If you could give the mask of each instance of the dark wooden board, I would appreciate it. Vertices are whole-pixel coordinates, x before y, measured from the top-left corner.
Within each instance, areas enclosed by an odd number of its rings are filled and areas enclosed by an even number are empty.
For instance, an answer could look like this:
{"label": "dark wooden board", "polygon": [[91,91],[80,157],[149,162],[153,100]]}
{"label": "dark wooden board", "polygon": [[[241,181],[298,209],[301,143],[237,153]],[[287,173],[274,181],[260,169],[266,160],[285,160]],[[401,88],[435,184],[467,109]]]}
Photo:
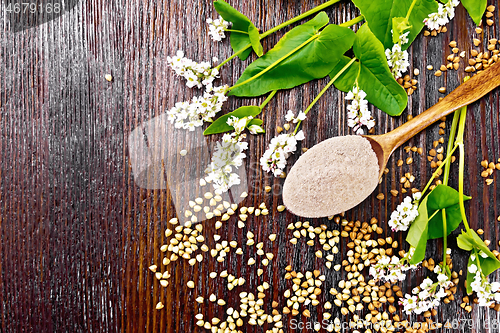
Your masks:
{"label": "dark wooden board", "polygon": [[[289,91],[280,91],[263,112],[267,134],[251,138],[246,165],[250,195],[244,203],[249,206],[265,201],[274,210],[266,218],[248,219],[247,228],[240,230],[233,223],[225,225],[218,234],[243,240],[248,229],[276,255],[262,277],[256,277],[256,267],[248,267],[244,262],[255,253],[246,252],[241,261],[232,253],[223,265],[207,259],[192,268],[183,260],[171,266],[173,276],[167,289],[162,288],[147,267],[160,261],[165,227],[174,213],[170,195],[166,190],[143,190],[134,183],[128,148],[128,135],[140,125],[163,113],[177,101],[188,99],[197,92],[186,89],[166,66],[166,57],[181,48],[193,59],[224,58],[232,54],[227,41],[216,45],[207,36],[206,17],[216,17],[210,1],[90,0],[76,3],[71,10],[49,22],[13,33],[7,19],[0,20],[0,241],[0,332],[203,332],[195,326],[194,315],[200,311],[207,316],[222,315],[223,308],[214,304],[197,305],[195,296],[213,293],[226,299],[229,306],[237,306],[238,291],[228,292],[224,284],[205,278],[213,270],[229,269],[245,277],[248,283],[237,291],[254,290],[264,280],[273,286],[266,298],[284,304],[284,268],[289,264],[302,271],[320,268],[327,276],[321,301],[333,300],[327,292],[340,277],[339,273],[328,271],[304,241],[292,246],[286,224],[300,219],[290,214],[278,214],[275,209],[282,202],[278,191],[284,180],[272,178],[258,167],[258,160],[289,109],[304,110],[328,80],[319,80]],[[494,249],[498,249],[499,229],[496,217],[500,214],[498,178],[495,172],[492,186],[486,186],[481,175],[480,160],[500,158],[499,122],[499,94],[498,89],[470,107],[467,122],[466,192],[474,198],[467,206],[471,226],[483,228]],[[475,26],[460,6],[448,32],[432,38],[419,36],[410,50],[412,69],[420,68],[418,90],[410,97],[408,109],[401,117],[391,118],[375,109],[376,133],[384,133],[400,125],[409,114],[417,115],[438,101],[437,87],[445,86],[451,91],[464,76],[463,67],[438,78],[424,68],[431,63],[437,69],[451,52],[448,44],[452,39],[469,54]],[[398,180],[407,171],[417,176],[416,186],[424,185],[431,172],[429,161],[414,154],[414,164],[397,167],[395,161],[408,155],[400,148],[389,162],[390,172],[373,195],[345,216],[350,219],[365,221],[375,217],[384,222],[404,196],[392,197],[387,191],[400,187]],[[332,88],[315,107],[303,127],[306,137],[300,147],[308,147],[333,136],[347,134],[344,94]],[[247,15],[258,27],[266,30],[317,5],[323,1],[235,0],[230,3]],[[471,316],[458,307],[463,293],[461,288],[456,301],[440,308],[436,320],[474,319],[475,332],[486,332],[486,325],[499,318],[496,312],[475,308]],[[326,10],[334,23],[344,22],[357,15],[355,6],[344,1]],[[439,137],[437,124],[411,140],[409,144],[429,149]],[[223,82],[233,83],[248,62],[233,61],[221,73]],[[224,110],[261,102],[263,98],[241,100],[231,97]],[[270,49],[290,27],[264,39],[264,50]],[[458,250],[453,253],[455,266],[465,270],[466,254]],[[485,41],[500,34],[496,23],[481,36]],[[431,253],[441,256],[441,243],[434,241],[429,246]],[[273,195],[264,193],[264,185],[276,185],[277,192]],[[204,223],[207,237],[216,233],[212,223]],[[186,282],[191,278],[198,282],[196,290],[187,289]],[[411,279],[412,285],[424,277],[421,269]],[[270,233],[279,234],[276,243],[265,242]],[[244,332],[263,332],[262,328],[245,326]],[[161,312],[154,309],[159,300],[167,305]],[[454,167],[451,184],[457,187],[457,171]],[[314,225],[334,223],[326,220],[311,221]],[[375,196],[382,191],[387,198],[380,202]],[[103,76],[110,72],[114,79],[109,83]],[[295,154],[288,160],[291,165],[300,155]],[[393,237],[402,242],[403,236],[398,234]]]}

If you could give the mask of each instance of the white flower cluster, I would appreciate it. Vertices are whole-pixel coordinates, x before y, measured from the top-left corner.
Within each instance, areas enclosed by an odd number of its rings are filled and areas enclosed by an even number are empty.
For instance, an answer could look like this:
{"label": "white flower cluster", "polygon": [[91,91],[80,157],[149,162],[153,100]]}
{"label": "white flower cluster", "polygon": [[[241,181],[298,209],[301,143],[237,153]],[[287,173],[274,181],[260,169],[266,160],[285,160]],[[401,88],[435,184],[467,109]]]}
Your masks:
{"label": "white flower cluster", "polygon": [[418,210],[418,202],[421,197],[421,192],[417,192],[413,194],[413,199],[411,196],[407,196],[402,203],[397,206],[396,210],[392,212],[388,224],[392,229],[394,231],[406,231],[413,222],[417,217],[419,215]]}
{"label": "white flower cluster", "polygon": [[286,161],[290,154],[292,154],[298,148],[296,147],[297,141],[302,141],[305,137],[302,130],[295,134],[292,133],[288,134],[282,134],[272,139],[268,148],[260,159],[260,163],[264,171],[273,173],[275,177],[279,177],[283,172],[286,166],[287,161]]}
{"label": "white flower cluster", "polygon": [[408,43],[409,41],[408,36],[410,32],[411,31],[408,31],[400,35],[399,39],[399,43],[400,45],[404,45]]}
{"label": "white flower cluster", "polygon": [[415,250],[414,248],[411,248],[409,252],[405,254],[402,258],[395,256],[390,257],[388,256],[383,256],[376,264],[371,266],[369,272],[375,280],[381,280],[385,282],[389,282],[393,283],[405,280],[406,278],[407,271],[418,268],[418,264],[416,265],[412,265],[408,264]]}
{"label": "white flower cluster", "polygon": [[450,20],[454,18],[455,14],[455,7],[459,5],[460,1],[458,0],[450,0],[445,4],[439,3],[438,12],[430,14],[424,21],[424,22],[428,29],[433,30],[438,30],[442,26],[446,25]]}
{"label": "white flower cluster", "polygon": [[199,97],[193,97],[191,102],[177,102],[174,107],[167,111],[168,119],[171,123],[175,123],[175,127],[178,128],[188,129],[193,132],[195,128],[203,125],[203,121],[211,122],[213,117],[221,110],[223,104],[227,99],[226,95],[227,85],[219,87],[207,89],[203,96]]}
{"label": "white flower cluster", "polygon": [[356,86],[354,86],[344,99],[353,101],[347,106],[348,126],[354,129],[356,134],[361,135],[365,133],[362,126],[366,126],[368,130],[374,127],[375,123],[370,111],[368,109],[368,103],[366,99],[366,93],[362,90],[361,90]]}
{"label": "white flower cluster", "polygon": [[[474,292],[476,292],[478,299],[478,305],[488,307],[495,303],[500,303],[500,282],[494,282],[490,283],[487,277],[483,277],[481,271],[476,264],[471,264],[468,268],[469,273],[475,274],[474,279],[475,280],[471,283],[471,287]],[[473,253],[471,256],[471,261],[476,262],[476,257]],[[485,253],[481,251],[480,255],[484,258],[488,256]]]}
{"label": "white flower cluster", "polygon": [[231,134],[224,134],[222,140],[217,143],[211,162],[205,171],[208,175],[204,178],[207,182],[212,183],[216,193],[220,194],[227,191],[231,186],[240,184],[239,174],[233,173],[233,167],[238,168],[243,164],[243,160],[246,156],[244,152],[248,147],[248,143],[241,141],[243,136],[239,136],[236,132]]}
{"label": "white flower cluster", "polygon": [[190,88],[196,87],[201,88],[204,86],[211,89],[213,81],[218,77],[219,72],[217,68],[212,68],[210,62],[204,62],[198,63],[185,57],[183,51],[179,50],[175,56],[171,57],[167,57],[167,64],[174,70],[176,74],[185,78],[186,80],[186,86]]}
{"label": "white flower cluster", "polygon": [[306,115],[304,112],[300,111],[296,118],[292,110],[288,110],[287,114],[285,116],[286,121],[289,122],[297,123],[306,119]]}
{"label": "white flower cluster", "polygon": [[208,33],[212,40],[216,41],[220,41],[226,37],[225,35],[225,31],[229,26],[229,22],[225,21],[222,17],[219,16],[219,18],[214,20],[210,18],[206,20],[209,28],[209,32]]}
{"label": "white flower cluster", "polygon": [[417,314],[421,314],[440,305],[441,299],[447,296],[447,289],[451,288],[454,284],[447,275],[442,272],[442,268],[439,265],[435,267],[434,272],[438,274],[436,283],[431,278],[427,278],[417,287],[412,290],[412,295],[406,294],[404,299],[400,303],[404,308],[406,314],[416,313]]}
{"label": "white flower cluster", "polygon": [[401,47],[401,43],[393,45],[392,49],[386,49],[385,53],[387,58],[388,64],[394,77],[396,78],[401,77],[403,73],[407,71],[410,65],[408,60],[409,56],[406,50],[403,51]]}

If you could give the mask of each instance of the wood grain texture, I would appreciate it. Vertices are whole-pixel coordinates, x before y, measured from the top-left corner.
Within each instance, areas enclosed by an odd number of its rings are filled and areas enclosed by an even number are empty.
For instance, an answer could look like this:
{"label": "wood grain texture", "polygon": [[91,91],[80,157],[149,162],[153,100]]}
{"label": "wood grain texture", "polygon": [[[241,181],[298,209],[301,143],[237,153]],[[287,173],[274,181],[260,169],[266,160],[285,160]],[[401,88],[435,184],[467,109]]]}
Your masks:
{"label": "wood grain texture", "polygon": [[[333,300],[327,292],[342,275],[326,268],[304,241],[292,246],[286,225],[299,219],[292,215],[275,213],[284,179],[275,179],[261,170],[258,161],[288,109],[303,110],[326,83],[326,78],[292,90],[279,92],[264,110],[265,135],[251,138],[246,163],[250,195],[244,203],[249,206],[264,202],[274,210],[268,217],[249,218],[246,229],[239,230],[234,223],[225,224],[218,233],[229,240],[244,241],[248,229],[276,256],[262,276],[257,278],[256,266],[249,267],[244,263],[256,253],[247,249],[241,258],[232,252],[223,264],[210,259],[192,267],[182,260],[171,266],[172,277],[168,288],[161,288],[147,266],[161,262],[165,228],[174,211],[170,194],[167,190],[144,190],[135,185],[128,152],[128,135],[140,125],[163,113],[177,101],[189,99],[197,92],[186,89],[166,66],[166,57],[181,48],[190,57],[197,60],[228,57],[231,53],[228,43],[215,44],[207,36],[206,17],[216,17],[210,1],[122,0],[90,0],[79,2],[67,13],[47,23],[13,33],[7,20],[0,20],[0,238],[0,332],[203,332],[195,324],[195,314],[201,312],[208,318],[223,315],[224,307],[207,303],[200,305],[193,300],[200,295],[207,297],[212,292],[236,308],[240,291],[253,291],[264,280],[272,285],[265,300],[274,300],[284,307],[283,291],[290,287],[283,279],[284,268],[291,263],[297,272],[319,268],[328,277],[320,301]],[[466,193],[474,198],[467,206],[471,226],[483,228],[494,249],[498,249],[499,229],[496,217],[500,214],[498,178],[495,171],[492,186],[485,186],[480,160],[496,161],[500,156],[499,123],[499,90],[495,91],[471,106],[468,114],[466,140]],[[409,51],[413,68],[420,68],[418,90],[410,97],[408,109],[401,117],[391,118],[378,110],[372,109],[377,123],[375,134],[382,134],[402,124],[408,115],[416,115],[436,103],[440,95],[436,89],[445,85],[450,92],[466,74],[462,71],[450,71],[438,78],[424,68],[429,65],[439,68],[450,52],[448,44],[452,39],[469,54],[475,26],[460,6],[448,33],[432,38],[419,36]],[[400,148],[389,161],[389,172],[375,193],[360,206],[345,214],[348,219],[367,221],[373,216],[383,222],[404,196],[392,197],[387,191],[401,188],[397,180],[407,171],[417,177],[415,186],[422,186],[431,173],[429,162],[414,153],[414,164],[397,167],[396,161],[408,155]],[[344,94],[332,89],[313,109],[303,127],[306,137],[300,147],[308,147],[333,136],[347,134]],[[244,13],[264,31],[317,5],[323,1],[236,0],[229,2]],[[499,318],[496,312],[475,308],[471,316],[458,307],[463,293],[462,287],[454,303],[440,307],[436,321],[474,318],[474,332],[499,332],[485,329],[487,323]],[[208,279],[208,272],[224,270],[246,278],[246,285],[229,292],[221,280]],[[351,3],[343,1],[326,10],[333,23],[345,22],[358,14]],[[408,143],[429,150],[440,136],[437,123]],[[233,61],[222,70],[222,82],[233,83],[248,62]],[[244,99],[231,98],[225,105],[225,111],[261,102],[264,98]],[[213,247],[214,221],[204,223],[207,245]],[[456,249],[453,255],[455,266],[465,270],[466,254]],[[289,28],[264,39],[264,50],[270,49]],[[480,36],[484,41],[500,34],[496,23]],[[430,252],[441,258],[440,241],[429,244]],[[414,285],[425,277],[420,269],[408,279]],[[263,332],[261,327],[243,326],[244,332]],[[153,309],[159,300],[167,305],[161,312]],[[276,243],[266,241],[271,233],[279,234]],[[274,186],[274,195],[263,192],[265,185]],[[342,244],[337,263],[345,256],[346,245]],[[188,289],[185,282],[196,280],[196,289]],[[323,223],[335,228],[327,219],[311,222],[316,225]],[[386,193],[386,200],[376,200],[378,192]],[[103,78],[108,72],[115,77],[111,83]],[[457,186],[456,167],[450,185]],[[310,321],[324,311],[318,306]],[[403,234],[394,234],[393,238],[403,243]],[[296,153],[289,160],[290,165],[299,157]],[[457,330],[443,330],[468,332],[468,327]],[[292,331],[285,323],[285,332]],[[214,143],[219,136],[208,139]]]}

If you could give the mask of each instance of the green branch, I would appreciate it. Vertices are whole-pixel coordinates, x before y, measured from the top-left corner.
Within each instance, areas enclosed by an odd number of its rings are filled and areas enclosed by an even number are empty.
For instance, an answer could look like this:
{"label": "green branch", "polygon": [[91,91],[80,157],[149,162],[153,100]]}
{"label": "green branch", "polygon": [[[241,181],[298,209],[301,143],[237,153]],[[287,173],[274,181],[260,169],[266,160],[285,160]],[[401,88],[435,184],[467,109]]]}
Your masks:
{"label": "green branch", "polygon": [[[327,7],[332,5],[341,0],[331,0],[322,5],[318,6],[311,10],[296,17],[281,24],[276,27],[269,30],[263,33],[259,37],[259,41],[271,34],[281,29],[317,12]],[[219,70],[221,67],[230,61],[244,52],[253,45],[249,43],[238,51],[225,60],[217,66],[215,68]],[[364,20],[364,17],[361,15],[339,25],[339,26],[344,27],[349,27],[354,25]],[[245,33],[242,31],[234,31],[240,33]],[[230,29],[225,31],[231,31]]]}
{"label": "green branch", "polygon": [[321,35],[319,34],[315,34],[303,43],[292,50],[282,57],[277,60],[269,66],[254,76],[244,81],[229,88],[228,87],[228,91],[232,90],[236,88],[244,85],[254,80],[268,72],[275,67],[280,63],[290,56],[304,47],[308,44],[316,39]]}
{"label": "green branch", "polygon": [[262,39],[275,32],[285,27],[301,20],[322,10],[340,1],[341,0],[330,0],[321,5],[318,6],[300,15],[281,24],[267,31],[260,35],[260,39]]}
{"label": "green branch", "polygon": [[262,110],[274,96],[277,92],[277,90],[272,91],[271,93],[264,101],[260,106],[261,112]]}

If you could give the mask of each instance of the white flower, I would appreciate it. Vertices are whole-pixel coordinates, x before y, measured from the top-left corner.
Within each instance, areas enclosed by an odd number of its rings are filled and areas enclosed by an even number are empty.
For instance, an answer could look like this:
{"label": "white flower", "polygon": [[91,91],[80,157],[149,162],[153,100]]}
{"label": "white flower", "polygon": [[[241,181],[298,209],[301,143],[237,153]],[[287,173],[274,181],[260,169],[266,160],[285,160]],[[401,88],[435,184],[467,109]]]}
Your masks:
{"label": "white flower", "polygon": [[425,278],[421,284],[420,283],[420,288],[422,289],[426,289],[432,286],[433,282],[430,278],[426,278],[426,280]]}
{"label": "white flower", "polygon": [[410,32],[411,31],[407,31],[407,32],[402,34],[401,36],[400,34],[400,39],[399,41],[401,45],[404,45],[408,43],[409,42],[408,37],[408,36]]}
{"label": "white flower", "polygon": [[296,118],[295,120],[294,118],[294,123],[298,123],[296,122],[302,121],[306,119],[306,114],[304,112],[300,111],[297,117]]}
{"label": "white flower", "polygon": [[222,17],[218,17],[220,18],[214,20],[210,18],[207,21],[209,29],[208,35],[212,38],[212,40],[216,41],[220,41],[226,37],[225,35],[225,31],[229,26],[229,22],[225,21]]}
{"label": "white flower", "polygon": [[[484,306],[488,307],[496,302],[496,303],[500,303],[500,282],[494,282],[490,283],[488,280],[488,277],[482,277],[482,271],[477,268],[472,270],[475,271],[474,279],[471,285],[472,290],[477,293],[478,303],[479,306]],[[472,274],[471,269],[472,264],[468,269]]]}
{"label": "white flower", "polygon": [[455,8],[460,2],[457,0],[450,0],[445,4],[439,3],[438,12],[430,14],[424,21],[425,24],[429,30],[439,30],[440,27],[446,25],[450,20],[454,18],[455,12]]}
{"label": "white flower", "polygon": [[409,66],[408,56],[408,52],[401,49],[401,45],[400,43],[393,45],[392,50],[387,48],[385,52],[388,64],[391,69],[392,73],[395,78],[401,77],[403,73],[407,71]]}
{"label": "white flower", "polygon": [[446,274],[438,274],[438,282],[433,282],[431,279],[427,278],[421,283],[420,287],[415,288],[411,291],[413,295],[406,294],[404,299],[400,302],[403,306],[406,313],[409,314],[413,312],[417,314],[420,314],[438,306],[443,298],[447,296],[447,290],[453,286],[454,284]]}
{"label": "white flower", "polygon": [[233,126],[237,135],[239,135],[246,127],[248,120],[252,119],[252,117],[245,117],[238,120],[238,119],[235,121]]}
{"label": "white flower", "polygon": [[219,193],[226,192],[231,186],[240,184],[240,179],[237,173],[233,173],[233,167],[237,168],[243,164],[243,160],[246,156],[243,152],[248,148],[248,144],[246,142],[242,142],[240,137],[235,134],[225,134],[220,142],[217,142],[215,150],[213,154],[211,162],[205,171],[206,175],[205,180],[212,183],[216,192]]}
{"label": "white flower", "polygon": [[344,99],[353,101],[347,106],[348,126],[352,128],[356,134],[360,135],[364,134],[364,131],[361,126],[365,126],[369,129],[374,128],[375,122],[368,108],[368,101],[364,98],[366,98],[366,93],[362,90],[361,90],[355,85],[348,93]]}
{"label": "white flower", "polygon": [[208,89],[203,96],[192,98],[191,102],[177,102],[174,107],[167,111],[168,118],[172,124],[175,122],[175,127],[178,128],[188,129],[192,131],[197,127],[203,126],[203,121],[211,122],[213,117],[221,110],[223,103],[228,99],[225,95],[227,90],[227,86],[220,87]]}
{"label": "white flower", "polygon": [[391,257],[385,256],[381,257],[378,262],[370,267],[369,273],[373,276],[374,280],[382,280],[382,281],[394,283],[398,281],[402,281],[406,279],[406,272],[412,269],[416,269],[419,265],[409,265],[409,261],[412,255],[412,252],[408,252],[401,259],[396,256]]}
{"label": "white flower", "polygon": [[418,210],[418,201],[421,197],[421,192],[416,192],[418,193],[413,194],[413,200],[409,195],[404,199],[402,203],[397,206],[396,210],[392,212],[388,224],[392,229],[394,231],[406,231],[416,218],[419,215]]}
{"label": "white flower", "polygon": [[178,50],[176,56],[171,57],[167,57],[167,64],[174,70],[176,74],[186,79],[186,86],[190,88],[196,87],[201,88],[204,86],[211,88],[214,80],[218,78],[219,72],[217,68],[212,68],[210,62],[204,62],[198,63],[185,57],[184,56],[184,51]]}
{"label": "white flower", "polygon": [[250,125],[248,128],[250,133],[255,135],[258,134],[263,133],[265,132],[263,128],[261,126],[257,125],[253,124],[255,125]]}
{"label": "white flower", "polygon": [[474,264],[470,265],[468,268],[468,270],[471,274],[475,274],[476,273],[478,269],[476,265]]}
{"label": "white flower", "polygon": [[288,123],[289,122],[293,121],[294,117],[295,117],[293,112],[292,110],[288,110],[287,114],[285,115],[285,119]]}
{"label": "white flower", "polygon": [[273,173],[275,177],[279,177],[282,174],[287,162],[286,161],[290,154],[295,153],[297,141],[300,141],[304,139],[304,135],[302,130],[295,134],[291,133],[289,134],[282,134],[272,139],[270,143],[268,148],[260,159],[260,163],[264,171]]}
{"label": "white flower", "polygon": [[285,120],[288,122],[299,123],[297,122],[302,121],[306,119],[306,114],[303,112],[301,110],[296,118],[293,112],[294,111],[289,110],[285,116]]}

